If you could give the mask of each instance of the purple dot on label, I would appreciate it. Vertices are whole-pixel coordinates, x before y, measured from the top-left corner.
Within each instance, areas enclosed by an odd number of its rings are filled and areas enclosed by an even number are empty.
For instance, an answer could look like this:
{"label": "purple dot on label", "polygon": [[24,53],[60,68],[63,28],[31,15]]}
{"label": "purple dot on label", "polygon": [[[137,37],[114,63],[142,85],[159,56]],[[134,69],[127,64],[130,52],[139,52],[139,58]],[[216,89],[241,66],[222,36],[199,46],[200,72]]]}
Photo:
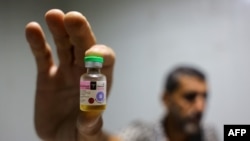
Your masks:
{"label": "purple dot on label", "polygon": [[102,92],[98,92],[96,96],[97,101],[99,102],[103,102],[104,98],[104,93]]}

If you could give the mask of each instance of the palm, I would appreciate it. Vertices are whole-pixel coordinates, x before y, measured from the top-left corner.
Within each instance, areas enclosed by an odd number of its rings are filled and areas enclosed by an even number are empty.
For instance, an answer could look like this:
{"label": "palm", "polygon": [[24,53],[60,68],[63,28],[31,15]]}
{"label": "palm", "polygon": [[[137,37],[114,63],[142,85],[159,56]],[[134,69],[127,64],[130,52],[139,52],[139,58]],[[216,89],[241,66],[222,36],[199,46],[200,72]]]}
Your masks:
{"label": "palm", "polygon": [[83,59],[84,53],[89,54],[97,54],[103,56],[105,61],[102,71],[107,77],[107,88],[108,94],[110,89],[112,81],[112,74],[114,62],[114,52],[108,47],[101,45],[95,45],[95,38],[85,18],[78,13],[72,12],[65,15],[65,14],[57,10],[52,10],[46,13],[46,20],[54,39],[57,48],[60,65],[56,66],[53,62],[50,48],[46,42],[42,29],[37,23],[31,23],[26,26],[26,33],[27,39],[35,56],[38,69],[36,94],[35,107],[35,124],[36,130],[39,136],[44,139],[63,140],[75,140],[72,138],[76,138],[76,123],[79,115],[83,115],[82,120],[86,121],[102,113],[82,113],[79,109],[79,85],[80,75],[84,73],[85,71],[83,64]]}
{"label": "palm", "polygon": [[37,130],[44,130],[39,132],[44,132],[48,134],[52,132],[52,133],[56,134],[60,128],[67,128],[59,123],[64,123],[68,126],[74,127],[75,122],[79,111],[79,78],[81,71],[75,67],[69,69],[64,73],[60,66],[54,74],[48,75],[39,74],[37,81],[36,101],[35,110],[35,121]]}

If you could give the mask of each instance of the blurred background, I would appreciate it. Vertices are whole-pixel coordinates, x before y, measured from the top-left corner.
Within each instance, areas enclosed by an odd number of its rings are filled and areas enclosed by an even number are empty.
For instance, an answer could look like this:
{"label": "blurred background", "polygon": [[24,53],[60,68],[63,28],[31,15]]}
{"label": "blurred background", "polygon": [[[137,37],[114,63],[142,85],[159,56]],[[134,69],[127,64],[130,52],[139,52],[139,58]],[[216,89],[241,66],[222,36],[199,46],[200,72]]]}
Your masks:
{"label": "blurred background", "polygon": [[82,12],[88,19],[97,38],[98,43],[106,44],[114,49],[117,55],[117,60],[115,68],[114,84],[104,117],[105,122],[104,128],[113,133],[135,120],[156,121],[161,117],[163,108],[160,99],[162,84],[166,73],[178,64],[189,64],[200,68],[207,73],[210,90],[209,102],[205,117],[204,122],[213,124],[217,129],[220,139],[223,140],[223,124],[250,124],[249,100],[250,94],[250,0],[134,0],[118,0],[114,1],[108,0],[103,1],[97,0],[53,1],[45,0],[41,1],[35,0],[2,0],[0,4],[0,84],[0,140],[7,141],[18,141],[22,140],[33,141],[39,141],[35,133],[33,124],[34,102],[34,95],[36,79],[36,66],[32,55],[25,38],[24,28],[29,21],[36,21],[41,24],[51,45],[56,59],[55,48],[44,20],[44,15],[47,10],[54,8],[59,8],[65,12],[76,11]]}

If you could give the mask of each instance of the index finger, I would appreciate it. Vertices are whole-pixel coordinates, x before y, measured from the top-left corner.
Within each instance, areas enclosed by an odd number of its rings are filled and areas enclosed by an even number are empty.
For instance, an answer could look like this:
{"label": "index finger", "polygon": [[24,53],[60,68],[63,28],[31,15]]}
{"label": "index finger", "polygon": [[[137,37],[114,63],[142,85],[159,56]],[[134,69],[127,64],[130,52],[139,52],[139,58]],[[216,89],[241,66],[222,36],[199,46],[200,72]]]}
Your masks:
{"label": "index finger", "polygon": [[83,67],[83,59],[85,51],[95,44],[95,37],[87,20],[81,13],[77,12],[70,12],[65,15],[64,20],[65,28],[70,37],[70,40],[74,47],[74,61],[78,66]]}

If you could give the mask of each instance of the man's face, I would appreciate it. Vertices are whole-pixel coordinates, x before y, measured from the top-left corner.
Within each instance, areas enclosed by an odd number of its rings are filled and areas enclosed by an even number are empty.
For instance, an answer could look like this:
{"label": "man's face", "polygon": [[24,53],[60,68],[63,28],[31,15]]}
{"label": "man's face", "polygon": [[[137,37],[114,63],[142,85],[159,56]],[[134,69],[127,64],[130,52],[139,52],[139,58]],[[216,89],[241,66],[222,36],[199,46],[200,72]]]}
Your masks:
{"label": "man's face", "polygon": [[186,76],[184,75],[179,77],[179,84],[180,84],[177,90],[176,90],[172,93],[166,96],[165,96],[164,100],[168,109],[169,116],[172,116],[175,120],[177,124],[184,132],[188,134],[192,134],[196,133],[199,129],[200,122],[206,105],[207,89],[206,82],[201,80],[196,77],[192,76]]}

